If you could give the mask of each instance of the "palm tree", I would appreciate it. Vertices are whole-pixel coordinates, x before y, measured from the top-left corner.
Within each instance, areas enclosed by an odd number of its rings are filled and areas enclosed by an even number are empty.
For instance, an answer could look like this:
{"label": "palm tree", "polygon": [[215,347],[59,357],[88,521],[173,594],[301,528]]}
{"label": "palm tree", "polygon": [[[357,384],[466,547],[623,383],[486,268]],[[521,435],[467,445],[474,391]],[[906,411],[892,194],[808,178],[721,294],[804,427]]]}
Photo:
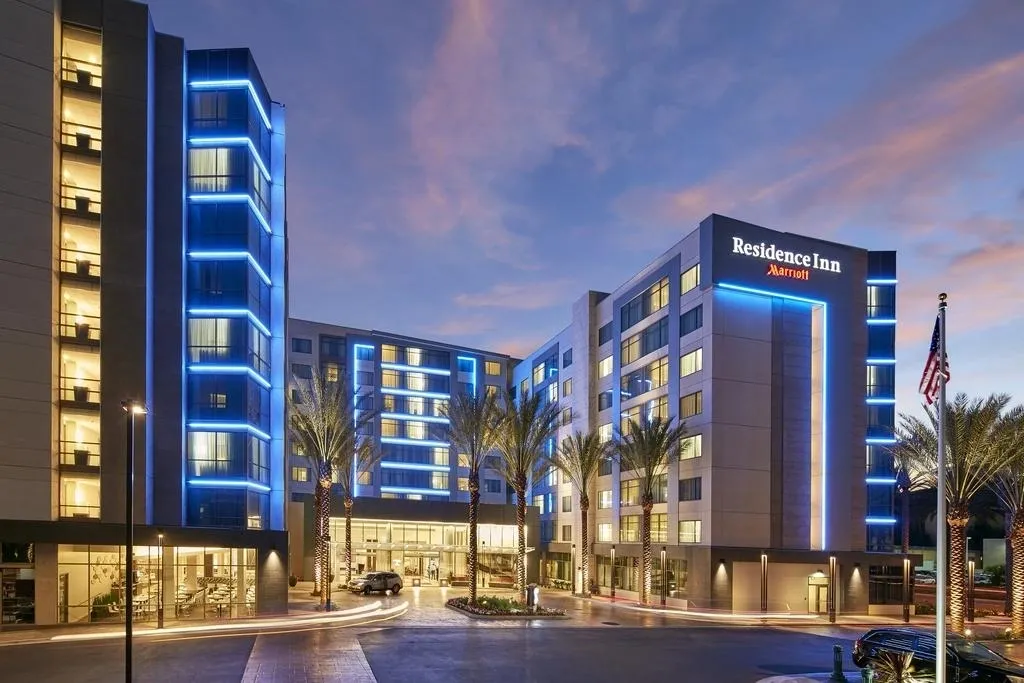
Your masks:
{"label": "palm tree", "polygon": [[[352,538],[351,529],[356,481],[361,474],[372,472],[383,454],[370,436],[360,436],[351,448],[346,449],[336,463],[337,486],[342,494],[345,519],[345,551],[346,583],[352,580]],[[376,414],[370,413],[369,420],[373,420]],[[362,410],[360,412],[358,419],[362,419]]]}
{"label": "palm tree", "polygon": [[[965,575],[966,571],[966,527],[970,519],[969,504],[972,498],[992,481],[1012,458],[1007,452],[995,447],[1001,416],[1010,399],[1008,395],[995,394],[983,399],[969,399],[966,394],[959,393],[945,406],[946,488],[945,495],[948,506],[946,522],[949,526],[950,564],[949,568],[951,629],[963,633],[966,607]],[[925,407],[927,420],[902,413],[894,450],[913,467],[926,473],[929,488],[937,486],[938,427],[938,406]]]}
{"label": "palm tree", "polygon": [[589,589],[589,543],[588,516],[590,504],[589,490],[599,470],[600,465],[609,452],[608,443],[602,443],[598,434],[594,432],[585,433],[578,432],[566,438],[550,460],[551,464],[558,468],[579,492],[581,523],[581,592],[586,594]]}
{"label": "palm tree", "polygon": [[535,480],[539,466],[544,460],[544,446],[556,431],[557,403],[542,403],[543,396],[539,393],[529,395],[524,392],[516,402],[514,390],[510,390],[501,405],[497,433],[496,447],[500,457],[496,461],[497,469],[516,493],[517,551],[517,585],[521,600],[525,601],[526,581],[526,548],[525,527],[527,487]]}
{"label": "palm tree", "polygon": [[665,419],[644,416],[641,422],[630,420],[627,434],[620,434],[615,447],[621,471],[635,471],[642,511],[641,537],[642,549],[642,579],[640,589],[640,603],[646,604],[650,596],[652,577],[651,532],[650,525],[656,491],[661,477],[667,475],[668,464],[679,455],[680,448],[685,448],[683,437],[687,434],[685,425],[681,422],[673,427],[672,418]]}
{"label": "palm tree", "polygon": [[1002,504],[1009,520],[1007,527],[1007,540],[1011,549],[1010,560],[1012,567],[1008,566],[1005,575],[1011,579],[1006,584],[1006,590],[1010,597],[1011,629],[1014,638],[1024,638],[1024,406],[1018,406],[1002,416],[997,428],[997,440],[996,447],[1009,453],[1013,457],[998,473],[991,487]]}
{"label": "palm tree", "polygon": [[303,448],[315,477],[313,534],[314,538],[314,593],[320,596],[322,605],[326,604],[330,560],[329,526],[332,478],[338,473],[338,483],[346,487],[346,549],[348,563],[351,567],[350,534],[351,477],[354,467],[373,466],[374,448],[371,439],[365,436],[377,415],[371,410],[355,412],[356,400],[340,383],[326,381],[320,372],[315,371],[310,379],[295,378],[296,392],[288,396],[289,410],[289,427],[293,440]]}
{"label": "palm tree", "polygon": [[470,495],[469,514],[469,535],[468,572],[470,603],[475,604],[477,596],[478,544],[478,518],[480,495],[480,472],[486,457],[496,446],[499,412],[495,395],[486,393],[482,396],[461,393],[453,396],[442,412],[449,421],[449,438],[464,458],[469,469],[468,486]]}

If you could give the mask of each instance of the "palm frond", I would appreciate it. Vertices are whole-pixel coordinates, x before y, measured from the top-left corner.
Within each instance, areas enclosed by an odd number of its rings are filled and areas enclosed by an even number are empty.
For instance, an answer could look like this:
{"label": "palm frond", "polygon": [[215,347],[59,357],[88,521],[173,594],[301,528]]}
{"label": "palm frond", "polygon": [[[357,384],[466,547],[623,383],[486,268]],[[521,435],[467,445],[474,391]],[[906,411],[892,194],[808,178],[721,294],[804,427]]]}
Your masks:
{"label": "palm frond", "polygon": [[499,424],[501,416],[495,395],[486,393],[479,395],[461,393],[453,396],[442,410],[442,415],[449,419],[449,438],[460,454],[466,456],[470,477],[477,475],[484,464],[484,460],[495,448],[497,442]]}
{"label": "palm frond", "polygon": [[546,458],[547,462],[558,469],[580,493],[581,499],[587,498],[590,484],[599,471],[600,465],[610,452],[609,443],[602,443],[598,434],[594,432],[583,433],[578,431],[565,439],[552,456]]}
{"label": "palm frond", "polygon": [[1011,516],[1024,512],[1024,406],[1017,406],[1002,415],[995,429],[994,442],[993,447],[1003,451],[1008,457],[1006,464],[997,474],[991,486],[994,493]]}
{"label": "palm frond", "polygon": [[665,419],[658,417],[649,418],[645,416],[641,421],[629,420],[628,433],[619,435],[615,445],[615,453],[623,473],[631,471],[636,473],[641,502],[653,502],[659,478],[667,472],[669,464],[680,455],[680,449],[690,446],[684,439],[687,433],[685,424],[681,422],[673,426],[672,418]]}
{"label": "palm frond", "polygon": [[494,462],[496,468],[519,495],[523,494],[526,486],[534,481],[545,462],[545,445],[557,429],[558,404],[543,404],[541,393],[522,394],[517,402],[514,391],[509,391],[501,405],[495,446],[500,456]]}

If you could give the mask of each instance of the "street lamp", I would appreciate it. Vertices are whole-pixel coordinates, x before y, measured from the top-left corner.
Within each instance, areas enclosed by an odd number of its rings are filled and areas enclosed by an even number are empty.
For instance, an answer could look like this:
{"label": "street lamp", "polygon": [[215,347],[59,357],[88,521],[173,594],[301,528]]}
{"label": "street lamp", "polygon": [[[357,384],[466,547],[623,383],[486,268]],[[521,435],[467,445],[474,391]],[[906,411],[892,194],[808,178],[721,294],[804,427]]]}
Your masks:
{"label": "street lamp", "polygon": [[135,444],[135,416],[147,414],[143,403],[133,400],[126,400],[120,403],[126,415],[126,460],[125,533],[126,550],[125,561],[125,610],[126,632],[125,663],[125,681],[131,683],[132,679],[133,598],[134,582],[134,542],[133,537],[134,515],[134,466]]}
{"label": "street lamp", "polygon": [[611,545],[611,599],[614,600],[615,598],[616,581],[615,580],[616,576],[615,553],[615,545]]}

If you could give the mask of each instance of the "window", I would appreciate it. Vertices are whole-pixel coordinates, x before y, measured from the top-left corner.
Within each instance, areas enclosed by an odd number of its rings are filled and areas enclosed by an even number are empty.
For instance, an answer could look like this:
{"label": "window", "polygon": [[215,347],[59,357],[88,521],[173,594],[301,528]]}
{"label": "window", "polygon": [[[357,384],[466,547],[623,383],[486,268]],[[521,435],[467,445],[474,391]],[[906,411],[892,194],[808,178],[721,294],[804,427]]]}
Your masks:
{"label": "window", "polygon": [[612,506],[612,490],[608,489],[609,490],[602,490],[598,492],[598,509],[610,509]]}
{"label": "window", "polygon": [[667,502],[668,496],[668,476],[666,472],[654,478],[653,485],[653,503],[663,503]]}
{"label": "window", "polygon": [[895,366],[891,365],[867,365],[866,392],[867,397],[877,397],[892,398],[895,394]]}
{"label": "window", "polygon": [[620,517],[620,525],[619,542],[639,542],[640,538],[641,515],[628,515]]}
{"label": "window", "polygon": [[547,388],[547,400],[549,403],[553,403],[557,402],[558,398],[558,382],[554,382],[549,384]]}
{"label": "window", "polygon": [[[228,192],[232,191],[243,192],[247,190],[248,159],[249,153],[247,148],[190,148],[188,156],[189,192]],[[254,175],[262,177],[258,171]]]}
{"label": "window", "polygon": [[457,487],[459,491],[469,491],[469,481],[468,477],[457,477]]}
{"label": "window", "polygon": [[599,346],[609,342],[612,338],[612,323],[610,322],[598,328],[598,342]]}
{"label": "window", "polygon": [[620,507],[632,506],[640,504],[640,497],[639,480],[635,479],[620,481]]}
{"label": "window", "polygon": [[680,336],[684,336],[693,332],[702,327],[703,321],[703,306],[699,305],[680,315]]}
{"label": "window", "polygon": [[608,356],[600,360],[598,367],[598,373],[600,379],[611,374],[613,369],[613,360],[612,356]]}
{"label": "window", "polygon": [[563,352],[562,357],[562,369],[566,368],[572,365],[573,359],[572,347]]}
{"label": "window", "polygon": [[641,425],[644,420],[650,421],[655,418],[668,419],[668,400],[667,396],[660,396],[621,412],[620,417],[620,431],[625,434],[629,434],[631,427],[631,422],[635,422]]}
{"label": "window", "polygon": [[562,497],[562,503],[561,508],[562,512],[572,512],[572,495],[567,495]]}
{"label": "window", "polygon": [[611,390],[607,390],[598,394],[598,410],[604,410],[612,407],[613,399],[613,393]]}
{"label": "window", "polygon": [[668,537],[668,518],[666,513],[659,513],[657,514],[652,514],[650,522],[651,526],[650,532],[651,534],[651,541],[654,543],[667,543]]}
{"label": "window", "polygon": [[627,400],[652,390],[657,389],[668,383],[668,357],[662,357],[626,375],[621,377],[620,394],[621,400]]}
{"label": "window", "polygon": [[307,380],[312,378],[312,369],[310,365],[293,363],[291,366],[292,375],[298,379],[305,379]]}
{"label": "window", "polygon": [[698,348],[680,357],[680,377],[685,377],[702,370],[703,365],[702,348]]}
{"label": "window", "polygon": [[597,529],[598,535],[597,542],[612,542],[612,523],[599,523]]}
{"label": "window", "polygon": [[547,485],[554,486],[558,484],[558,469],[554,466],[550,466],[547,470],[546,477]]}
{"label": "window", "polygon": [[485,361],[485,374],[492,376],[501,376],[501,363],[494,361]]}
{"label": "window", "polygon": [[428,381],[426,374],[419,372],[406,372],[406,388],[412,390],[419,391],[423,391],[427,390]]}
{"label": "window", "polygon": [[[389,369],[383,369],[381,372],[381,383],[382,387],[391,388],[397,388],[399,385],[399,375],[398,371]],[[367,384],[372,382],[364,382],[360,381],[359,384]]]}
{"label": "window", "polygon": [[610,457],[602,458],[599,464],[599,476],[604,476],[611,475],[613,470],[613,459]]}
{"label": "window", "polygon": [[470,462],[469,455],[464,453],[459,453],[457,456],[458,467],[463,468],[470,468]]}
{"label": "window", "polygon": [[228,359],[231,354],[231,320],[224,318],[203,318],[188,320],[188,330],[189,358],[190,362],[197,362],[212,361]]}
{"label": "window", "polygon": [[501,480],[497,479],[484,479],[485,491],[487,493],[502,493],[502,484]]}
{"label": "window", "polygon": [[623,331],[631,327],[668,304],[669,290],[668,278],[663,278],[620,308],[620,329]]}
{"label": "window", "polygon": [[444,472],[432,472],[431,477],[430,488],[437,490],[444,490],[449,488],[448,477],[448,473]]}
{"label": "window", "polygon": [[599,441],[602,443],[606,443],[612,440],[613,433],[612,424],[610,423],[606,423],[599,426],[598,431]]}
{"label": "window", "polygon": [[293,481],[298,482],[309,482],[309,468],[294,466],[291,469],[291,476]]}
{"label": "window", "polygon": [[373,484],[373,475],[372,471],[360,471],[357,475],[357,484],[364,486],[369,486]]}
{"label": "window", "polygon": [[633,362],[642,357],[659,349],[668,344],[668,331],[667,318],[662,318],[642,331],[621,342],[620,361],[623,366]]}
{"label": "window", "polygon": [[698,263],[681,274],[681,294],[685,294],[699,286],[700,274],[700,264]]}
{"label": "window", "polygon": [[692,459],[701,457],[702,453],[702,434],[696,434],[684,438],[681,442],[680,447],[680,460]]}
{"label": "window", "polygon": [[521,381],[519,387],[519,392],[520,396],[524,396],[528,394],[530,387],[528,378]]}
{"label": "window", "polygon": [[292,338],[291,342],[292,352],[298,353],[311,354],[312,352],[312,339],[296,338]]}
{"label": "window", "polygon": [[701,500],[701,477],[693,477],[679,480],[679,502],[692,501],[697,501]]}
{"label": "window", "polygon": [[484,388],[485,388],[485,395],[489,397],[496,397],[499,395],[500,387],[496,385],[486,384]]}
{"label": "window", "polygon": [[680,419],[683,419],[697,415],[702,412],[702,391],[698,391],[682,397],[680,400],[680,407],[679,411]]}
{"label": "window", "polygon": [[339,381],[340,369],[338,364],[334,362],[328,362],[323,364],[323,375],[326,382],[335,383]]}
{"label": "window", "polygon": [[545,514],[544,507],[544,495],[533,495],[533,506],[538,508],[539,512],[541,515]]}
{"label": "window", "polygon": [[560,415],[560,425],[565,426],[570,425],[572,421],[572,407],[567,407],[562,409]]}
{"label": "window", "polygon": [[545,363],[541,363],[533,368],[533,376],[532,374],[533,385],[536,386],[543,382],[545,378]]}
{"label": "window", "polygon": [[[331,336],[320,336],[320,352],[322,356],[344,357],[345,353],[345,339]],[[360,360],[372,360],[373,357],[371,348],[360,348],[358,354]],[[368,358],[362,357],[368,353]]]}
{"label": "window", "polygon": [[867,287],[867,318],[894,318],[896,314],[895,309],[896,304],[895,297],[895,285],[872,285]]}
{"label": "window", "polygon": [[391,363],[396,363],[398,359],[398,351],[397,346],[389,344],[382,344],[381,349],[381,358],[382,362]]}
{"label": "window", "polygon": [[563,397],[567,397],[571,395],[573,386],[571,378],[565,380],[562,384],[562,393]]}
{"label": "window", "polygon": [[679,543],[701,543],[701,520],[682,520],[678,522],[679,539]]}
{"label": "window", "polygon": [[405,359],[407,364],[411,366],[419,366],[423,365],[423,350],[415,347],[409,347],[405,349]]}
{"label": "window", "polygon": [[400,436],[398,421],[391,418],[381,418],[381,437],[396,437]]}
{"label": "window", "polygon": [[571,542],[572,538],[572,525],[571,524],[567,525],[562,525],[561,530],[561,538],[562,542]]}

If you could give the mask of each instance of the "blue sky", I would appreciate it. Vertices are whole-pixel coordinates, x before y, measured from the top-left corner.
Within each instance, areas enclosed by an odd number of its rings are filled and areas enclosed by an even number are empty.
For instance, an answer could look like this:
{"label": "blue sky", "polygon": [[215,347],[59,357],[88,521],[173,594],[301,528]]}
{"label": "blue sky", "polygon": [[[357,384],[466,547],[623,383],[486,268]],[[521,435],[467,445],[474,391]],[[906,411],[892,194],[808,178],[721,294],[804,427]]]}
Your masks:
{"label": "blue sky", "polygon": [[250,46],[274,97],[287,105],[291,311],[296,316],[524,353],[568,324],[570,303],[587,289],[610,291],[715,211],[780,230],[900,252],[899,409],[916,410],[916,389],[940,290],[950,293],[949,340],[954,390],[978,394],[999,391],[1022,393],[1024,247],[1024,4],[1018,0],[862,0],[844,3],[821,0],[330,0],[152,0],[157,30],[183,36],[189,48]]}

